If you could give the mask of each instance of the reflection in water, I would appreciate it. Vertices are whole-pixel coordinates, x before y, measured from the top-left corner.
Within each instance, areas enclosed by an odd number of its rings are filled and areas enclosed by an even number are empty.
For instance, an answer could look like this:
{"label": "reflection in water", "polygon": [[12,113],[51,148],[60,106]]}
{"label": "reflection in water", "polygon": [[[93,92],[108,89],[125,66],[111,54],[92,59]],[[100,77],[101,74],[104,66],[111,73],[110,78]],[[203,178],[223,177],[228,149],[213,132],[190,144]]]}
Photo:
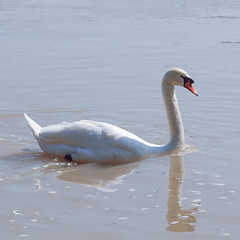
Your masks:
{"label": "reflection in water", "polygon": [[[138,167],[138,163],[122,164],[117,165],[101,164],[92,163],[79,165],[72,163],[61,162],[57,161],[50,164],[45,165],[43,170],[45,173],[50,172],[60,172],[60,174],[56,177],[60,180],[78,183],[84,185],[97,188],[102,191],[109,191],[113,192],[118,189],[109,188],[113,185],[122,183],[123,179],[128,175],[132,173],[133,169]],[[181,204],[181,200],[182,187],[184,176],[184,155],[171,155],[170,158],[169,181],[169,193],[167,205],[168,207],[168,212],[166,216],[167,221],[169,225],[166,229],[173,232],[190,232],[195,230],[196,217],[193,215],[198,208],[183,210]]]}
{"label": "reflection in water", "polygon": [[179,156],[174,155],[170,157],[169,181],[169,196],[167,204],[168,206],[168,212],[166,216],[169,225],[167,228],[168,231],[177,232],[187,232],[194,231],[195,229],[196,217],[193,215],[197,208],[191,209],[183,210],[181,204],[181,199],[182,187],[184,176],[184,159],[183,155]]}
{"label": "reflection in water", "polygon": [[[90,163],[88,164],[76,165],[71,167],[60,173],[57,177],[60,180],[69,181],[96,188],[103,191],[116,191],[116,189],[110,189],[110,186],[121,183],[126,176],[132,173],[132,170],[138,166],[136,163],[116,165],[102,164]],[[47,171],[46,167],[43,171]]]}

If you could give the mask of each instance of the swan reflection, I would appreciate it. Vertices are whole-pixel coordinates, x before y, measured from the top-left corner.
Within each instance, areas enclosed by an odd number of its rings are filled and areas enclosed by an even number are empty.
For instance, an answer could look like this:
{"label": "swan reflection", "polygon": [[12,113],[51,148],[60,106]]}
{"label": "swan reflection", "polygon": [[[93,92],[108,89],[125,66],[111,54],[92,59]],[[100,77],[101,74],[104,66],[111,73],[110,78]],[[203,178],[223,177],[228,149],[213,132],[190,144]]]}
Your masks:
{"label": "swan reflection", "polygon": [[[131,174],[134,168],[135,168],[139,165],[135,163],[127,164],[121,164],[117,165],[103,164],[90,163],[88,164],[84,164],[80,165],[72,166],[70,168],[63,171],[57,176],[57,179],[76,183],[96,188],[103,191],[116,191],[116,189],[109,188],[113,185],[120,184],[126,176]],[[45,170],[46,173],[46,167]]]}
{"label": "swan reflection", "polygon": [[177,232],[187,232],[194,231],[195,229],[196,218],[193,213],[198,209],[196,208],[184,210],[182,209],[181,202],[182,186],[184,178],[184,157],[183,155],[179,156],[175,155],[171,155],[170,158],[169,181],[169,195],[167,204],[168,208],[168,212],[166,216],[169,225],[167,228],[168,231]]}
{"label": "swan reflection", "polygon": [[[65,181],[72,182],[80,184],[87,186],[93,187],[102,191],[109,191],[113,192],[117,190],[113,186],[122,182],[126,176],[132,173],[134,169],[138,167],[138,163],[134,163],[118,165],[100,164],[93,163],[78,165],[64,163],[60,164],[57,161],[56,164],[45,165],[44,170],[45,173],[50,172],[59,172],[59,175],[57,175],[57,179]],[[168,225],[166,230],[174,232],[190,232],[195,230],[196,216],[195,218],[194,214],[199,208],[192,208],[184,210],[181,205],[182,200],[181,196],[182,192],[182,188],[184,177],[184,155],[170,155],[169,181],[169,185],[168,192],[169,192],[167,204],[167,212],[166,217]]]}

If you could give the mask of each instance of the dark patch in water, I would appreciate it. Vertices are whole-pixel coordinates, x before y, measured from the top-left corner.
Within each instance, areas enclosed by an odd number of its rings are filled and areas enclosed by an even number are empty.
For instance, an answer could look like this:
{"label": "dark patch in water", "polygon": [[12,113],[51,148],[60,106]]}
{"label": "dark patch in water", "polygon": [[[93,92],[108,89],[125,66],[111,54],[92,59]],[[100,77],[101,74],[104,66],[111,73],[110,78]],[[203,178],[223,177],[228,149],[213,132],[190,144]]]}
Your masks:
{"label": "dark patch in water", "polygon": [[220,43],[231,44],[240,44],[240,41],[223,41]]}

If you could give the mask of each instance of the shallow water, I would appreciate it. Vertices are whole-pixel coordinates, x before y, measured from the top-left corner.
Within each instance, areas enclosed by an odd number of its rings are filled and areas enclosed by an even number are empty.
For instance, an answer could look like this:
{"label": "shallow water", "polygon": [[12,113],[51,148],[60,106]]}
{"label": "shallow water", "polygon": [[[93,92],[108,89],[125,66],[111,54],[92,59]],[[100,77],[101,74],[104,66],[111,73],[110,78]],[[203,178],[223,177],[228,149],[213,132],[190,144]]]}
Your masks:
{"label": "shallow water", "polygon": [[[28,1],[1,1],[0,6],[0,46],[1,50],[0,67],[0,185],[1,189],[0,212],[0,229],[2,238],[7,239],[25,238],[30,239],[56,238],[63,239],[70,235],[75,239],[173,239],[239,239],[239,213],[239,136],[239,77],[240,73],[239,64],[240,36],[236,30],[240,24],[239,1],[206,1],[196,2],[185,0],[180,3],[176,1],[125,1],[117,2],[99,1]],[[42,154],[23,117],[23,112],[27,113],[41,125],[83,119],[90,119],[108,122],[124,128],[153,143],[165,143],[168,138],[167,122],[161,94],[161,78],[166,70],[176,66],[185,69],[195,81],[195,86],[199,94],[198,98],[181,88],[176,88],[180,108],[184,124],[186,141],[190,146],[188,154],[156,156],[137,162],[122,165],[70,164]]]}

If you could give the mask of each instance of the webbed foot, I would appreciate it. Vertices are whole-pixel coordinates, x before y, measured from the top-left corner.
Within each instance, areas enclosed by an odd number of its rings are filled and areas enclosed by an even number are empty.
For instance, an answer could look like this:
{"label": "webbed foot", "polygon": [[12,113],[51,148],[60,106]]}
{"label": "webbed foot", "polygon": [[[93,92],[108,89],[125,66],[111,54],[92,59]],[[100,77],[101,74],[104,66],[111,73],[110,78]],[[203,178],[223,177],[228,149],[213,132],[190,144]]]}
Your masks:
{"label": "webbed foot", "polygon": [[65,155],[64,159],[67,161],[72,162],[73,159],[72,158],[71,154],[66,154],[68,155]]}

